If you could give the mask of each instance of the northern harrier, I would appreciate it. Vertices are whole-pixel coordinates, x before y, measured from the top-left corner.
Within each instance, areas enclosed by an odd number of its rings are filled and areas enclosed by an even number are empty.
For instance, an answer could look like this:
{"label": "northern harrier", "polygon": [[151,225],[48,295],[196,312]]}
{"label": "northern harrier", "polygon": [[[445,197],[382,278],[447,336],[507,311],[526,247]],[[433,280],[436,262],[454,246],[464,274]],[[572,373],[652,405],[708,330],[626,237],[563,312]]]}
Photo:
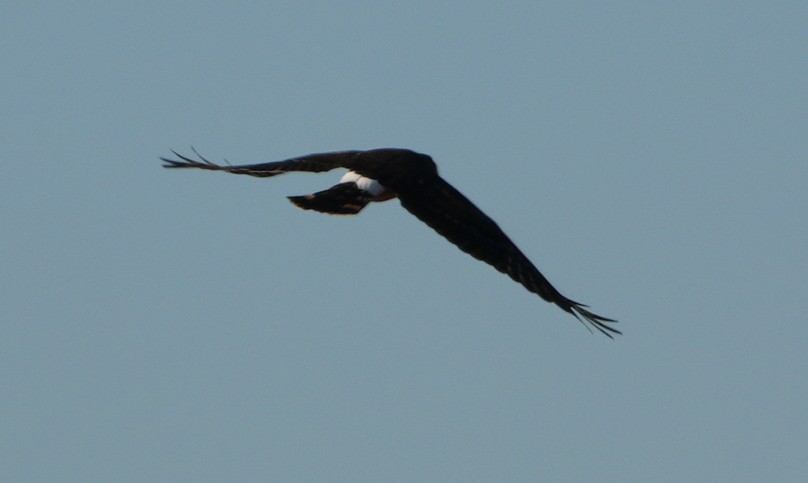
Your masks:
{"label": "northern harrier", "polygon": [[249,165],[232,166],[214,164],[197,153],[200,159],[196,160],[174,153],[180,160],[161,158],[166,168],[194,168],[221,171],[258,177],[270,177],[294,171],[321,172],[343,167],[349,170],[336,185],[326,190],[303,196],[289,196],[290,201],[302,209],[332,214],[350,215],[359,213],[369,202],[398,198],[404,208],[468,254],[491,265],[545,300],[554,304],[609,337],[622,332],[607,324],[617,322],[586,310],[587,306],[569,299],[556,290],[531,262],[494,222],[462,194],[439,176],[436,165],[430,156],[404,149],[387,148],[363,151],[357,150],[312,154],[280,161]]}

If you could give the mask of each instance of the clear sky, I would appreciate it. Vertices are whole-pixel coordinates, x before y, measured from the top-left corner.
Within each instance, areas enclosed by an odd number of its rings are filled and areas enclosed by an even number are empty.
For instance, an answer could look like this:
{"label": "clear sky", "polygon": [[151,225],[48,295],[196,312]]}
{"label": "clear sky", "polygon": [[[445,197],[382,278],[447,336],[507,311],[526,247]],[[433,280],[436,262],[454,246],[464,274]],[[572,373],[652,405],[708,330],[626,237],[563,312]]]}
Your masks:
{"label": "clear sky", "polygon": [[[11,2],[0,17],[0,160],[0,385],[0,481],[797,481],[808,473],[808,11],[805,2],[302,2]],[[266,180],[207,172],[163,170],[157,158],[192,146],[211,159],[250,164],[327,150],[404,147],[433,155],[444,177],[493,217],[561,292],[619,321],[625,335],[611,341],[448,243],[392,201],[371,206],[358,217],[332,217],[298,210],[284,198],[331,187],[342,173],[292,175]]]}

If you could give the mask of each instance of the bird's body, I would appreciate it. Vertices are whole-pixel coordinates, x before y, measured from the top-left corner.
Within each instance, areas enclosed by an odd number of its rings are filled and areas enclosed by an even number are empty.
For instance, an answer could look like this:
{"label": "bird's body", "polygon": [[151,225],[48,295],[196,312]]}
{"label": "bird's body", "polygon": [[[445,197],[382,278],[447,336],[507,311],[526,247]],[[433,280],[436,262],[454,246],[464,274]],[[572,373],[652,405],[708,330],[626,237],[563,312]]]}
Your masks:
{"label": "bird's body", "polygon": [[301,208],[332,214],[349,215],[358,213],[369,203],[398,198],[404,208],[468,254],[491,265],[545,300],[553,303],[610,337],[621,332],[609,325],[615,321],[589,312],[584,305],[568,299],[556,290],[492,219],[486,215],[461,193],[439,176],[437,167],[430,156],[405,149],[385,148],[365,151],[345,151],[313,154],[270,163],[235,166],[217,165],[200,156],[200,160],[194,160],[175,153],[181,161],[162,158],[167,168],[194,168],[223,171],[260,177],[269,177],[293,171],[321,172],[343,167],[349,170],[336,185],[324,191],[302,196],[289,196],[290,201]]}
{"label": "bird's body", "polygon": [[374,198],[374,201],[382,201],[393,198],[394,194],[384,186],[376,180],[361,175],[353,171],[349,171],[340,179],[340,183],[354,183],[358,189],[366,193]]}

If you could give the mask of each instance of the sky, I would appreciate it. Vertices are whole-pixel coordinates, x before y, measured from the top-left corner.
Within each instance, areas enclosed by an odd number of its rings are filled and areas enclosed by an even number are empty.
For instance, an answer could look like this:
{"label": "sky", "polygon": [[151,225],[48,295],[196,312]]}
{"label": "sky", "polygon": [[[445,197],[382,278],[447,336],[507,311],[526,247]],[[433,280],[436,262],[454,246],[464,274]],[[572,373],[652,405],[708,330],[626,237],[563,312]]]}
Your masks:
{"label": "sky", "polygon": [[[808,34],[805,2],[361,2],[146,2],[7,2],[0,17],[0,160],[0,392],[0,481],[798,481],[808,472],[808,295]],[[284,198],[331,187],[343,173],[297,174],[268,179],[161,168],[159,157],[191,152],[191,146],[212,160],[244,165],[330,150],[406,147],[433,156],[443,176],[492,217],[561,292],[618,321],[624,335],[611,341],[454,247],[392,201],[371,206],[354,218],[299,211]]]}

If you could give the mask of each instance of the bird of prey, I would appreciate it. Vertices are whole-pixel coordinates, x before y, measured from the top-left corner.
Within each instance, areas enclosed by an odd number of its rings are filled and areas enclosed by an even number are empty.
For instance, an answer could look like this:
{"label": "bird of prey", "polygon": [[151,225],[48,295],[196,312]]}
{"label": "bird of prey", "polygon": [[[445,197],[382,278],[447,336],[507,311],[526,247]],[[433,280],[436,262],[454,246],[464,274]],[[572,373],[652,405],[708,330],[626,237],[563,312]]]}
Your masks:
{"label": "bird of prey", "polygon": [[358,214],[368,203],[398,198],[403,207],[463,251],[497,269],[545,300],[572,314],[587,327],[592,327],[611,338],[620,331],[609,325],[617,321],[593,314],[582,304],[565,297],[550,283],[499,227],[496,223],[439,175],[436,165],[430,156],[405,149],[385,148],[369,150],[356,150],[310,154],[280,161],[236,166],[215,164],[195,152],[199,159],[195,160],[172,151],[180,160],[161,158],[166,168],[195,168],[261,177],[270,177],[290,172],[322,172],[344,167],[348,171],[336,185],[326,190],[302,196],[288,196],[289,200],[300,208],[331,214],[348,215]]}

